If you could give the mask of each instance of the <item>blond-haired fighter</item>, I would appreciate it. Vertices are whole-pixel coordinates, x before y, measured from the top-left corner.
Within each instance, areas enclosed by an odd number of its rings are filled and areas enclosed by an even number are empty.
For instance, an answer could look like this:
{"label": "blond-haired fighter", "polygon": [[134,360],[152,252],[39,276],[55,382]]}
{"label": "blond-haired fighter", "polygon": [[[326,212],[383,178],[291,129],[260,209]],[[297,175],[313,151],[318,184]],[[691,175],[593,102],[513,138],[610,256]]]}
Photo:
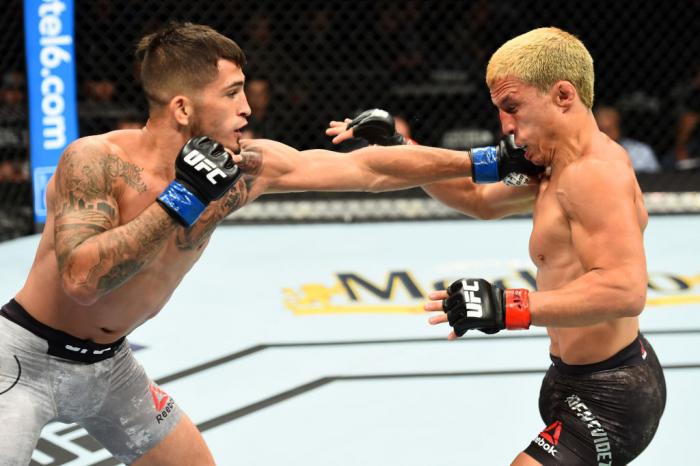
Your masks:
{"label": "blond-haired fighter", "polygon": [[641,192],[625,150],[598,129],[592,112],[594,73],[592,57],[579,39],[557,28],[539,28],[509,40],[492,55],[486,71],[486,81],[499,114],[504,133],[514,134],[516,144],[527,147],[527,159],[550,170],[541,181],[534,205],[530,255],[537,268],[537,291],[499,289],[479,277],[458,280],[445,291],[433,292],[425,309],[442,313],[430,319],[433,324],[448,322],[454,328],[449,338],[455,338],[474,328],[491,334],[504,329],[525,329],[532,325],[548,327],[552,363],[542,383],[539,406],[546,427],[514,461],[514,465],[544,465],[626,464],[638,456],[652,440],[665,406],[666,390],[661,366],[649,342],[639,332],[639,315],[645,307],[647,280],[643,235],[648,219]]}

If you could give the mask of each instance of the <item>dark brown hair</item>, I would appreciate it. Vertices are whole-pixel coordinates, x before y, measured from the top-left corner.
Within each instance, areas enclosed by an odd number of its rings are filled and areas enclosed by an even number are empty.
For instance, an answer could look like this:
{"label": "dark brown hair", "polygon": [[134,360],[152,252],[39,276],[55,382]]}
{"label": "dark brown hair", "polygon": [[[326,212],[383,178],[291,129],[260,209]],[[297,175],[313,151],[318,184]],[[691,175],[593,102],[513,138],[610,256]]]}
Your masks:
{"label": "dark brown hair", "polygon": [[142,86],[150,106],[167,104],[172,97],[178,94],[199,90],[216,79],[218,72],[217,63],[219,59],[229,60],[242,68],[246,61],[245,54],[235,42],[206,25],[171,22],[165,27],[142,38],[137,45],[136,57],[140,64],[140,75]]}

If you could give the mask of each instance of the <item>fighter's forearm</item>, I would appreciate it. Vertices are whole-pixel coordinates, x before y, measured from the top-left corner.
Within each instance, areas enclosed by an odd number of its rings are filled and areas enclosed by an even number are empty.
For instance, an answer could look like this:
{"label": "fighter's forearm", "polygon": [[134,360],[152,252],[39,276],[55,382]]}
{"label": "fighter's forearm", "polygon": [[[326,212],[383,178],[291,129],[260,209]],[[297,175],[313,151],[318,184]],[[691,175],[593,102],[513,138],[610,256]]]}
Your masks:
{"label": "fighter's forearm", "polygon": [[365,189],[372,192],[387,191],[428,184],[443,180],[471,175],[471,162],[467,152],[415,145],[386,147],[373,146],[355,151],[349,155],[365,168],[369,176],[366,181]]}
{"label": "fighter's forearm", "polygon": [[[91,304],[106,294],[117,288],[136,274],[153,259],[162,248],[173,231],[180,227],[164,209],[154,203],[138,216],[126,224],[94,234],[95,224],[64,223],[57,228],[57,235],[71,235],[75,245],[66,244],[65,253],[59,254],[58,263],[62,275],[64,288],[71,297],[82,304]],[[92,233],[87,239],[85,233]],[[68,243],[71,239],[62,239]]]}
{"label": "fighter's forearm", "polygon": [[587,326],[607,321],[616,318],[637,316],[643,311],[646,298],[646,275],[639,272],[640,267],[626,267],[611,271],[606,271],[598,269],[592,270],[565,286],[555,290],[531,292],[529,298],[531,316],[533,325],[553,327],[564,327]]}
{"label": "fighter's forearm", "polygon": [[512,215],[532,212],[535,198],[538,189],[538,185],[524,186],[507,186],[502,183],[476,185],[481,203],[481,219],[497,219]]}
{"label": "fighter's forearm", "polygon": [[518,187],[507,186],[501,183],[485,184],[476,184],[468,177],[449,180],[422,186],[425,192],[438,201],[468,216],[485,220],[501,218],[510,215],[532,211],[533,204],[538,185]]}
{"label": "fighter's forearm", "polygon": [[197,248],[203,244],[211,235],[214,230],[227,216],[247,203],[249,196],[250,189],[255,181],[255,178],[246,175],[243,179],[218,201],[212,202],[202,214],[195,224],[188,228],[178,230],[176,236],[176,243],[178,248],[182,250],[192,250]]}

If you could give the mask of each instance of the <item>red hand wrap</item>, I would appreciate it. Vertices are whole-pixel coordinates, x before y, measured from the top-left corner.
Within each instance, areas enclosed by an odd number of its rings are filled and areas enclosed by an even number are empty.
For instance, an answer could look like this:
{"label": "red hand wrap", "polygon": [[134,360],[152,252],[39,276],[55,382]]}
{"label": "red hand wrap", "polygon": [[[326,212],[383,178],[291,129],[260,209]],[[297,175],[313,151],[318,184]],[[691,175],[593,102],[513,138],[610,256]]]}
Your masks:
{"label": "red hand wrap", "polygon": [[519,329],[528,329],[531,322],[531,316],[529,308],[529,291],[526,289],[507,289],[504,296],[505,300],[505,323],[506,329],[512,330]]}
{"label": "red hand wrap", "polygon": [[409,145],[419,145],[416,141],[408,137],[405,137],[406,144]]}

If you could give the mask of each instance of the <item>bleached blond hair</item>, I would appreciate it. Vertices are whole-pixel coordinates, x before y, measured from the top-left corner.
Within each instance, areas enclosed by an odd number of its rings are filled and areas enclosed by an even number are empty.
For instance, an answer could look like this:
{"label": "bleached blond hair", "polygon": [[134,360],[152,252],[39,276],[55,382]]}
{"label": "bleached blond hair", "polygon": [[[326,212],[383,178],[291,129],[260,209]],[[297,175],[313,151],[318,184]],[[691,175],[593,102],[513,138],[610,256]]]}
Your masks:
{"label": "bleached blond hair", "polygon": [[516,78],[544,93],[548,92],[555,83],[562,80],[571,82],[577,90],[581,100],[588,109],[593,107],[594,93],[594,70],[592,57],[582,42],[572,34],[554,27],[535,29],[507,41],[493,54],[488,64],[486,74],[486,83],[490,89],[496,81],[506,77]]}

